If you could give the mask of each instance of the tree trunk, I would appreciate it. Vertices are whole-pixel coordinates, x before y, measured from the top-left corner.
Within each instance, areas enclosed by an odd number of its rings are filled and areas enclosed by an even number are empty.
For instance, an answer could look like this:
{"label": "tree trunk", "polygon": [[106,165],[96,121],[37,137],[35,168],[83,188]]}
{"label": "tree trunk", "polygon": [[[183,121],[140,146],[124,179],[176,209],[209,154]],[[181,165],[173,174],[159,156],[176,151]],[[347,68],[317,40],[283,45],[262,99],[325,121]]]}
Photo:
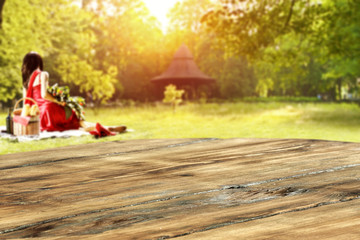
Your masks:
{"label": "tree trunk", "polygon": [[3,7],[5,3],[5,0],[0,0],[0,30],[2,27],[2,13]]}
{"label": "tree trunk", "polygon": [[337,81],[338,92],[339,100],[342,100],[341,92],[342,82],[342,78],[338,78]]}
{"label": "tree trunk", "polygon": [[295,0],[292,0],[290,7],[289,13],[285,22],[283,29],[285,32],[285,30],[288,26],[292,16],[293,12],[294,4],[295,4]]}

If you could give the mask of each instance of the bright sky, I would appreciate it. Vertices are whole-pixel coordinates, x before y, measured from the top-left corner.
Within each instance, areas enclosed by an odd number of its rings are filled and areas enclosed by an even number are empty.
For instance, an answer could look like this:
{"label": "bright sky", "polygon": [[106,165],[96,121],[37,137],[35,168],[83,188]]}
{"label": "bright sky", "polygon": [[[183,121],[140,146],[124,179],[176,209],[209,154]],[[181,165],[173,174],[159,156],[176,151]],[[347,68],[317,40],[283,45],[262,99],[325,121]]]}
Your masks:
{"label": "bright sky", "polygon": [[183,0],[143,0],[146,5],[150,11],[153,16],[154,16],[158,19],[162,26],[163,31],[165,31],[166,30],[169,23],[169,19],[166,16],[166,15],[171,8],[175,5],[175,3]]}

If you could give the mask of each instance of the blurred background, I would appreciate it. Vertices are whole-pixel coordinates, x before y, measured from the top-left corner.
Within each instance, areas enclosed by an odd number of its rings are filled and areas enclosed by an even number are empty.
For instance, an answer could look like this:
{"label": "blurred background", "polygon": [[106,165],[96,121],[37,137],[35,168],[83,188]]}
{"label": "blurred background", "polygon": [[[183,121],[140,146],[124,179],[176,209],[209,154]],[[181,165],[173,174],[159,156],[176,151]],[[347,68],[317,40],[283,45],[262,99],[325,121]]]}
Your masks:
{"label": "blurred background", "polygon": [[359,106],[360,58],[360,0],[130,0],[0,0],[0,118],[4,125],[8,110],[22,95],[21,63],[24,55],[30,51],[37,51],[44,59],[44,70],[50,72],[50,85],[70,86],[70,95],[83,97],[87,100],[86,121],[99,122],[107,126],[123,124],[135,131],[100,140],[89,137],[44,140],[40,145],[31,142],[21,143],[0,138],[0,154],[27,151],[100,141],[159,138],[300,138],[360,142],[360,110]]}
{"label": "blurred background", "polygon": [[[37,51],[44,59],[44,70],[49,71],[51,84],[68,85],[71,90],[71,95],[80,95],[97,104],[126,101],[147,102],[162,100],[164,87],[153,84],[150,80],[166,71],[179,47],[184,44],[188,47],[198,68],[205,74],[216,80],[213,84],[196,87],[196,97],[208,101],[214,99],[227,101],[239,99],[277,97],[302,97],[329,101],[344,100],[356,100],[359,95],[360,67],[360,2],[356,0],[298,0],[268,1],[246,0],[180,0],[176,1],[136,0],[0,0],[1,15],[0,42],[0,101],[3,107],[12,106],[14,99],[21,97],[21,69],[22,59],[28,51]],[[187,93],[191,87],[183,86]],[[185,93],[184,98],[191,96]]]}

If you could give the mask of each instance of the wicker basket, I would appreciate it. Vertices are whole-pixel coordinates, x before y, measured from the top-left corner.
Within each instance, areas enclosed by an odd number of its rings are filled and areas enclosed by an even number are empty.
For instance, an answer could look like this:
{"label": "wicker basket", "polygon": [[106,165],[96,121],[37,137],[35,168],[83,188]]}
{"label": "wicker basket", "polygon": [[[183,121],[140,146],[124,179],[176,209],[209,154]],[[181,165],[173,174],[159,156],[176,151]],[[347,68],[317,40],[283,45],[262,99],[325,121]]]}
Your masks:
{"label": "wicker basket", "polygon": [[[40,131],[40,128],[39,115],[34,116],[30,117],[30,121],[29,121],[28,125],[25,126],[19,123],[15,122],[13,122],[13,134],[17,136],[28,135],[39,135]],[[22,111],[22,109],[21,108],[17,108],[19,103],[24,100],[26,99],[31,101],[35,104],[37,105],[36,101],[30,98],[28,98],[24,97],[26,98],[21,98],[21,99],[17,101],[14,107],[13,115],[16,116],[20,116]]]}

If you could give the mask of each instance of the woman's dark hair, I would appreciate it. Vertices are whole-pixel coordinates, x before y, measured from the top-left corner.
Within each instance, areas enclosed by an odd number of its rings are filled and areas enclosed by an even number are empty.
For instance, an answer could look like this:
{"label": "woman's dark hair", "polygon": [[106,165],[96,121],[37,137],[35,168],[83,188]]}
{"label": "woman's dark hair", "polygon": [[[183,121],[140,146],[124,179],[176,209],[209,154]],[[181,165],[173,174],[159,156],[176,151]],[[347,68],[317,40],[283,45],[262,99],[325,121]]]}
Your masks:
{"label": "woman's dark hair", "polygon": [[41,71],[43,71],[43,61],[41,57],[38,53],[34,52],[28,52],[30,53],[26,54],[23,60],[22,69],[21,68],[23,83],[24,88],[28,89],[28,83],[30,79],[31,74],[38,68],[40,68]]}

